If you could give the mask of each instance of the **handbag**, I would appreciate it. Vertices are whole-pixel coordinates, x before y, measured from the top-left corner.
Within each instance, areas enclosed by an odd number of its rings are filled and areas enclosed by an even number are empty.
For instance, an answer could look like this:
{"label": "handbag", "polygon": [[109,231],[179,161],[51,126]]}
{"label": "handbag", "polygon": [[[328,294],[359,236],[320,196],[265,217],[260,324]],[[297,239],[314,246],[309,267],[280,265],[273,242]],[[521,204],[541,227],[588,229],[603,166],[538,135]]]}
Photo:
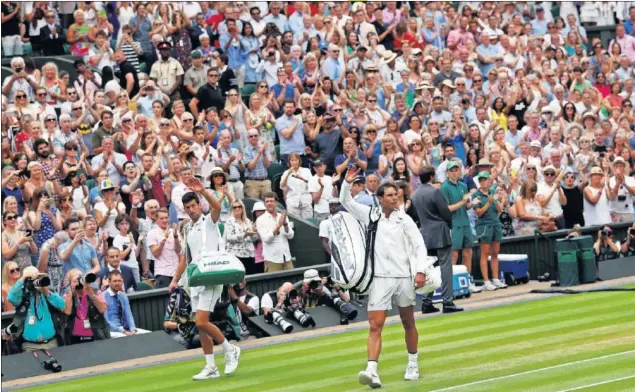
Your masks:
{"label": "handbag", "polygon": [[[187,268],[187,274],[189,283],[189,287],[210,286],[241,283],[244,279],[245,273],[245,268],[241,261],[234,255],[224,251],[207,249],[207,229],[203,226],[202,247],[196,257],[192,257],[192,261]],[[206,217],[203,219],[211,219],[211,217]],[[187,240],[187,232],[185,237]]]}

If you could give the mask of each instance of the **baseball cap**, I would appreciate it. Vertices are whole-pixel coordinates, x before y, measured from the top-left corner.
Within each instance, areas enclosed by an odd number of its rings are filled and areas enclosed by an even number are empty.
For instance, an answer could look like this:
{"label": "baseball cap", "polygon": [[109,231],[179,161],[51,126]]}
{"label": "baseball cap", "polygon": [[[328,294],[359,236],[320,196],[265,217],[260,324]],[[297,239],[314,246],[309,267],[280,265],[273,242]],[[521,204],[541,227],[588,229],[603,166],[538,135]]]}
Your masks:
{"label": "baseball cap", "polygon": [[331,198],[328,203],[331,204],[340,204],[340,202],[338,198]]}
{"label": "baseball cap", "polygon": [[304,280],[303,278],[304,283],[308,283],[314,281],[319,281],[323,280],[319,277],[319,272],[315,269],[310,269],[304,272]]}
{"label": "baseball cap", "polygon": [[164,49],[171,49],[171,44],[169,42],[165,41],[158,43],[157,47],[159,50]]}
{"label": "baseball cap", "polygon": [[104,190],[116,188],[110,179],[106,179],[102,181],[100,185],[100,190]]}
{"label": "baseball cap", "polygon": [[201,59],[203,57],[201,52],[198,50],[194,50],[191,55],[191,58],[194,59]]}
{"label": "baseball cap", "polygon": [[482,179],[489,179],[490,177],[490,176],[489,172],[485,171],[480,171],[476,177],[476,179],[480,181]]}
{"label": "baseball cap", "polygon": [[446,166],[446,170],[448,171],[455,168],[459,167],[458,161],[450,160]]}
{"label": "baseball cap", "polygon": [[533,147],[542,148],[541,142],[537,140],[535,140],[530,143],[530,147]]}
{"label": "baseball cap", "polygon": [[312,163],[314,167],[323,165],[325,163],[323,162],[319,159],[317,159],[313,160],[313,163]]}
{"label": "baseball cap", "polygon": [[353,184],[361,183],[365,183],[365,177],[361,176],[357,176],[353,182]]}

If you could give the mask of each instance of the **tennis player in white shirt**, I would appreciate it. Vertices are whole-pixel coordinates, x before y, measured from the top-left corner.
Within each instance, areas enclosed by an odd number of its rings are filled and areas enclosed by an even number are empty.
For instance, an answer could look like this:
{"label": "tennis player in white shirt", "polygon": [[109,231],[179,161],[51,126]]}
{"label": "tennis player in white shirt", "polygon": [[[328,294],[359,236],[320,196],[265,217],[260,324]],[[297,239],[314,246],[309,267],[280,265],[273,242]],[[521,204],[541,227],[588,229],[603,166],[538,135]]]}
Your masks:
{"label": "tennis player in white shirt", "polygon": [[[223,197],[222,193],[217,201],[210,191],[205,189],[199,180],[190,177],[184,180],[190,191],[183,195],[182,200],[186,212],[191,220],[185,227],[186,236],[179,260],[179,266],[169,286],[169,291],[176,287],[180,278],[187,266],[201,251],[203,243],[203,230],[206,230],[207,249],[218,249],[220,236],[217,224],[220,217],[221,208],[220,201]],[[190,287],[192,309],[195,313],[195,319],[206,361],[206,365],[200,373],[194,376],[192,380],[203,380],[219,377],[220,373],[215,363],[213,352],[214,341],[221,345],[225,353],[225,374],[228,375],[234,372],[238,366],[241,351],[239,347],[231,344],[226,340],[220,329],[209,321],[210,315],[221,296],[223,285],[208,287]],[[210,207],[210,213],[205,215],[202,212],[200,195],[204,197]]]}
{"label": "tennis player in white shirt", "polygon": [[[382,387],[378,372],[378,361],[381,350],[381,335],[387,313],[392,307],[392,301],[397,305],[405,334],[408,358],[404,380],[415,380],[419,379],[418,358],[418,334],[414,320],[415,288],[423,287],[427,278],[424,272],[430,265],[422,236],[412,218],[398,210],[398,189],[392,182],[380,185],[377,194],[382,211],[377,227],[376,240],[374,248],[374,278],[369,290],[368,314],[370,327],[368,343],[368,361],[366,370],[359,372],[358,377],[360,383],[375,388]],[[360,170],[349,169],[342,185],[340,200],[343,207],[359,221],[368,226],[371,207],[360,204],[353,199],[350,188]]]}

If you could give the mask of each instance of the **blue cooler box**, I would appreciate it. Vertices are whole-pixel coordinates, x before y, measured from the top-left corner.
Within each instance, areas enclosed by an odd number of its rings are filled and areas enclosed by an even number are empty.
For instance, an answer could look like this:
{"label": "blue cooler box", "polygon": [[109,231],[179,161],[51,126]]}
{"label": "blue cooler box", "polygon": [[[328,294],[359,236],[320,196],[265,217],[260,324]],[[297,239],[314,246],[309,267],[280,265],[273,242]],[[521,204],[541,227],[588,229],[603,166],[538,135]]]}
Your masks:
{"label": "blue cooler box", "polygon": [[[465,266],[461,265],[453,265],[453,290],[454,298],[466,298],[470,296],[469,287],[470,280],[469,275]],[[433,303],[438,303],[442,302],[441,288],[439,288],[434,292],[433,297]]]}
{"label": "blue cooler box", "polygon": [[517,285],[523,283],[528,283],[529,279],[528,264],[528,255],[522,254],[514,255],[516,254],[499,254],[499,268],[500,280],[508,285]]}

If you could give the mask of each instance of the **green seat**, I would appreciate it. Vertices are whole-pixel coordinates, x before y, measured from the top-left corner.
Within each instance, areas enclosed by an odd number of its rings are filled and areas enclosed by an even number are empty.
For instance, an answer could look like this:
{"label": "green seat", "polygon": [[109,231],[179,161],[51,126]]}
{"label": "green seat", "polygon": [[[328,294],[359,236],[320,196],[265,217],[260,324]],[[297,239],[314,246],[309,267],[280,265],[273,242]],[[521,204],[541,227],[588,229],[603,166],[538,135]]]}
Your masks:
{"label": "green seat", "polygon": [[138,282],[137,285],[137,291],[144,291],[153,290],[154,288],[149,284],[145,282]]}
{"label": "green seat", "polygon": [[249,106],[249,99],[253,93],[255,93],[257,89],[255,84],[245,84],[242,89],[241,92],[241,97],[247,106],[248,104]]}
{"label": "green seat", "polygon": [[272,162],[268,169],[267,168],[268,174],[268,178],[273,181],[273,179],[277,174],[282,175],[286,169],[280,163],[276,162]]}

